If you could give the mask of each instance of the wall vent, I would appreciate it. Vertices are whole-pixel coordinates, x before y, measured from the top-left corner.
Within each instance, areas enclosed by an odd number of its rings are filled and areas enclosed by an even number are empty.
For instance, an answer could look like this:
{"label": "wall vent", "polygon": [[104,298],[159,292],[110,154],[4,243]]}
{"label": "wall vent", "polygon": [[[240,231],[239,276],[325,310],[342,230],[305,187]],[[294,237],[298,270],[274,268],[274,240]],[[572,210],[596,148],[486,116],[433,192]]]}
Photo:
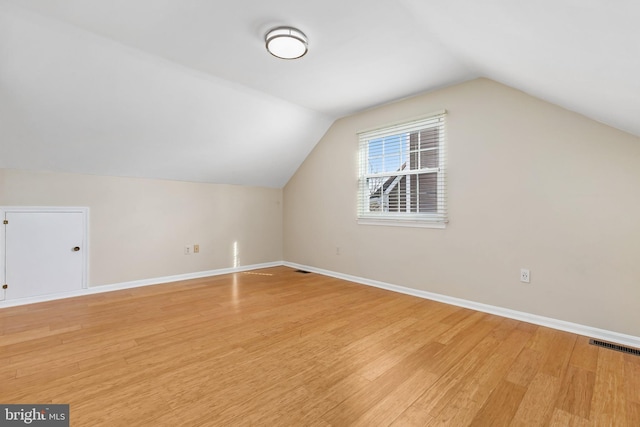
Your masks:
{"label": "wall vent", "polygon": [[637,356],[640,356],[640,350],[638,349],[623,346],[594,339],[590,339],[589,344],[593,345],[629,354]]}

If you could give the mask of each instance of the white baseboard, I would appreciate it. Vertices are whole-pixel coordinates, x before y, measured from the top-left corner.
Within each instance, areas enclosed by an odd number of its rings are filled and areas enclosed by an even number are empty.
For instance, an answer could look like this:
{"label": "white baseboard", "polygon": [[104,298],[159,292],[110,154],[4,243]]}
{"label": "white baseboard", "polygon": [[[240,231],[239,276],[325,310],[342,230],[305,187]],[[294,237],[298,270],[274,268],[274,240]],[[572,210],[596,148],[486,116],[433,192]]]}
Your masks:
{"label": "white baseboard", "polygon": [[203,278],[227,274],[280,266],[284,265],[282,261],[268,263],[256,264],[231,268],[227,268],[176,275],[111,284],[91,287],[75,291],[11,300],[0,300],[0,308],[4,308],[68,298],[134,288],[200,278]]}
{"label": "white baseboard", "polygon": [[285,266],[312,272],[335,278],[440,302],[543,326],[632,347],[640,348],[640,337],[620,333],[565,321],[471,301],[416,289],[400,286],[305,265],[289,262],[277,261],[268,263],[256,264],[232,268],[227,268],[169,276],[90,287],[82,290],[21,299],[0,301],[0,308],[10,307],[81,296],[187,280],[280,266]]}
{"label": "white baseboard", "polygon": [[312,272],[344,280],[423,298],[470,309],[530,323],[597,339],[633,347],[640,348],[640,337],[620,333],[592,327],[556,319],[485,304],[439,294],[400,286],[378,281],[322,269],[290,262],[284,262],[285,266]]}

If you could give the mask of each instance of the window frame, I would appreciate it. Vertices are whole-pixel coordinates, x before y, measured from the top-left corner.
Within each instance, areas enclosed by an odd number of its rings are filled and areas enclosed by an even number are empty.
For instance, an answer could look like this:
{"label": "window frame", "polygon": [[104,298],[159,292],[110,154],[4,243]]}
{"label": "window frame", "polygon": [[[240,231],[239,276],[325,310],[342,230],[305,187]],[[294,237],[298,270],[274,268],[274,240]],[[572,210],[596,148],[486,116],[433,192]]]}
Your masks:
{"label": "window frame", "polygon": [[[357,220],[358,224],[367,225],[382,225],[412,227],[445,228],[448,221],[446,181],[447,166],[446,161],[446,109],[436,112],[370,129],[357,132],[359,141],[358,150],[358,171]],[[431,173],[436,173],[436,212],[398,212],[370,211],[371,191],[368,180],[382,178],[418,176]],[[417,133],[419,139],[422,131],[438,128],[437,144],[438,156],[438,166],[414,169],[399,167],[397,171],[370,173],[369,151],[371,142],[391,137],[410,138],[411,133]],[[406,198],[411,193],[405,180],[406,202],[411,203]],[[416,150],[417,158],[421,158],[422,148]],[[407,160],[411,155],[410,144],[407,150]]]}

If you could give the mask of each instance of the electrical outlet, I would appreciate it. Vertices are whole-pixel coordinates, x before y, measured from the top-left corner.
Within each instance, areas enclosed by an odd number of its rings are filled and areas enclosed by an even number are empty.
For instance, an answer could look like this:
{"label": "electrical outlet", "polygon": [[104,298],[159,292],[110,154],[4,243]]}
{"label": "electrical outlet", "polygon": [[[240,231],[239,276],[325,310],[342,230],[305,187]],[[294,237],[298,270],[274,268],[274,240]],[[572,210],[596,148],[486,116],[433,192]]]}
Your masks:
{"label": "electrical outlet", "polygon": [[188,245],[184,247],[184,254],[186,255],[190,255],[192,252],[192,247],[189,245]]}
{"label": "electrical outlet", "polygon": [[529,269],[524,269],[523,267],[520,271],[520,281],[524,283],[530,283],[530,273]]}
{"label": "electrical outlet", "polygon": [[193,253],[199,253],[199,244],[194,244],[193,247]]}
{"label": "electrical outlet", "polygon": [[340,255],[341,254],[339,245],[337,248],[336,246],[336,255]]}

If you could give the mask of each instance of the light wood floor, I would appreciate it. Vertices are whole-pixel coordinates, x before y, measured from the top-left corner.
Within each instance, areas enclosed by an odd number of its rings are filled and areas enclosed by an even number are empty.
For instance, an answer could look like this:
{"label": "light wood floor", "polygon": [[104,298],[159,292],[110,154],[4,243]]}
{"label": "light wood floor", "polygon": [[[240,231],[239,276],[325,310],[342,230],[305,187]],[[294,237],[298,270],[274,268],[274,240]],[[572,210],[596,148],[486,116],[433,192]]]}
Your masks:
{"label": "light wood floor", "polygon": [[588,345],[588,338],[313,274],[302,274],[283,267],[265,270],[135,289],[0,310],[0,403],[71,403],[71,426],[311,425],[316,426],[378,425],[523,426],[549,425],[640,426],[640,358]]}

